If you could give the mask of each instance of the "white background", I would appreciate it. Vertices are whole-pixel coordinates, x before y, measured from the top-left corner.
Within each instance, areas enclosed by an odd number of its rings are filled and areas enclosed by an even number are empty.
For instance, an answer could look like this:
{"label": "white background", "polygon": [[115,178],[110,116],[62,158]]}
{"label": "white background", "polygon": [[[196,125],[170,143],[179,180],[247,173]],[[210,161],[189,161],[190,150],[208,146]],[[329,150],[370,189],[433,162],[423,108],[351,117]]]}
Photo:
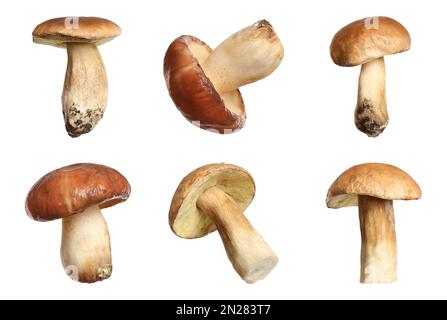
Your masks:
{"label": "white background", "polygon": [[[6,1],[0,4],[2,43],[0,66],[1,149],[0,298],[129,298],[164,299],[229,298],[233,299],[372,298],[447,298],[447,214],[445,206],[447,170],[445,122],[447,118],[446,97],[446,22],[443,2],[375,1],[228,1],[217,3],[206,1]],[[164,53],[171,41],[181,34],[195,35],[213,47],[233,33],[263,18],[272,22],[285,48],[285,56],[281,65],[270,77],[242,89],[248,116],[245,128],[236,134],[223,136],[200,130],[188,123],[176,109],[167,92],[162,71]],[[27,218],[24,208],[26,194],[35,181],[51,170],[77,162],[94,162],[112,166],[126,176],[132,185],[132,194],[127,202],[103,211],[111,233],[114,268],[112,279],[92,285],[73,283],[64,273],[59,256],[61,221],[39,223]],[[280,257],[280,263],[267,279],[254,285],[246,285],[233,270],[217,232],[199,240],[183,240],[173,234],[168,225],[168,212],[172,196],[180,180],[195,167],[214,162],[234,163],[249,170],[257,182],[257,194],[246,215]],[[334,211],[325,207],[327,188],[339,174],[352,165],[373,161],[395,164],[407,172],[422,186],[423,198],[419,201],[395,202],[399,257],[399,277],[397,285],[359,285],[360,233],[356,207]],[[104,118],[92,133],[73,140],[65,133],[60,101],[66,65],[66,54],[63,49],[33,44],[31,37],[32,28],[46,19],[70,15],[99,16],[113,20],[123,28],[122,35],[100,48],[109,77],[109,103]],[[390,124],[380,138],[372,139],[357,131],[353,121],[359,68],[343,68],[333,64],[329,55],[329,44],[336,31],[354,20],[373,15],[386,15],[399,20],[410,32],[413,41],[411,51],[387,58],[387,92]]]}

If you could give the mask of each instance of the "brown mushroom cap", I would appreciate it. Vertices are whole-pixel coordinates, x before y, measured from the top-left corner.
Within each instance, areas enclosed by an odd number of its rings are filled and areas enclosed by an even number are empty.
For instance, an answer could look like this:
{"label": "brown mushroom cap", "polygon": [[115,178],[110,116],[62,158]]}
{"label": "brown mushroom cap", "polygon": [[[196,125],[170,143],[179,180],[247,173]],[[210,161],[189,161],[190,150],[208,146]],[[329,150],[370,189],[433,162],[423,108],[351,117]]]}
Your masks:
{"label": "brown mushroom cap", "polygon": [[38,25],[34,30],[32,34],[34,43],[50,45],[58,47],[65,47],[67,42],[86,43],[93,43],[97,45],[100,45],[105,43],[120,35],[121,31],[120,27],[110,20],[96,17],[62,17],[48,20]]}
{"label": "brown mushroom cap", "polygon": [[411,45],[411,39],[407,30],[396,20],[386,17],[375,17],[358,20],[344,27],[336,33],[332,41],[330,48],[331,57],[335,64],[342,66],[355,66],[363,64],[384,56],[399,53],[409,50]]}
{"label": "brown mushroom cap", "polygon": [[90,206],[97,205],[101,208],[106,208],[127,200],[130,194],[131,188],[126,178],[117,171],[111,168],[101,165],[85,163],[71,165],[55,170],[42,177],[31,189],[28,194],[26,200],[26,211],[29,217],[38,221],[49,221],[70,216],[82,212]]}
{"label": "brown mushroom cap", "polygon": [[362,195],[374,197],[386,200],[415,200],[421,198],[421,190],[417,183],[407,173],[392,165],[376,163],[368,163],[355,166],[349,169],[340,175],[331,186],[328,192],[326,201],[328,208],[340,208],[358,205],[358,195]]}
{"label": "brown mushroom cap", "polygon": [[192,172],[184,178],[178,187],[172,200],[169,215],[169,220],[171,228],[179,237],[191,239],[202,237],[216,230],[214,223],[203,213],[197,207],[196,202],[204,191],[211,187],[217,187],[232,197],[243,211],[248,207],[255,195],[255,186],[254,181],[250,174],[244,169],[234,165],[226,164],[210,164],[197,169]]}
{"label": "brown mushroom cap", "polygon": [[179,111],[191,122],[199,124],[201,128],[217,130],[221,133],[225,133],[225,130],[235,130],[240,129],[244,126],[246,117],[244,103],[239,90],[221,95],[217,92],[212,83],[205,74],[201,66],[211,53],[212,49],[200,40],[192,36],[181,36],[172,42],[167,51],[164,60],[164,74],[168,90],[171,97]]}

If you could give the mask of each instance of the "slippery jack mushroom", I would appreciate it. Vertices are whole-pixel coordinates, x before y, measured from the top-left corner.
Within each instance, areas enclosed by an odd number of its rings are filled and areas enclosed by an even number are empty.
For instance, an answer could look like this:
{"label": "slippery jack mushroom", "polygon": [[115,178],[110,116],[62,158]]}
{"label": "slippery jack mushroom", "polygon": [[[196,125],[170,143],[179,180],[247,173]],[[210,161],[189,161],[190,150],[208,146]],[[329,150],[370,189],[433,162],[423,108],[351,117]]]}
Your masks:
{"label": "slippery jack mushroom", "polygon": [[187,239],[193,239],[203,237],[217,229],[221,237],[229,259],[237,273],[248,283],[253,283],[266,277],[279,262],[276,254],[253,227],[244,215],[244,210],[250,205],[255,193],[255,185],[252,177],[245,169],[229,164],[212,164],[196,169],[183,179],[173,197],[169,214],[170,227],[177,236]]}
{"label": "slippery jack mushroom", "polygon": [[48,20],[38,25],[32,33],[34,43],[49,45],[61,48],[67,48],[68,61],[62,97],[63,112],[67,133],[72,137],[77,137],[91,131],[102,118],[107,104],[108,86],[106,71],[99,51],[97,47],[117,37],[121,32],[120,27],[108,20],[95,17],[67,17]]}
{"label": "slippery jack mushroom", "polygon": [[383,132],[388,123],[388,117],[386,97],[386,77],[384,56],[399,53],[409,50],[411,45],[411,39],[407,30],[397,21],[387,17],[372,17],[353,22],[337,32],[332,41],[330,48],[331,58],[336,65],[348,67],[362,65],[359,79],[357,105],[355,111],[355,123],[357,129],[371,137],[377,137]]}
{"label": "slippery jack mushroom", "polygon": [[358,206],[362,239],[361,254],[361,283],[390,283],[397,281],[397,248],[393,204],[393,200],[416,200],[421,198],[421,191],[417,183],[406,173],[400,169],[391,165],[376,163],[369,163],[352,167],[339,176],[331,186],[327,194],[326,203],[328,208],[338,208],[354,206]]}
{"label": "slippery jack mushroom", "polygon": [[44,222],[62,218],[62,225],[61,260],[66,272],[73,280],[85,283],[92,283],[104,280],[110,277],[112,273],[112,264],[110,240],[108,228],[100,210],[127,200],[130,194],[130,186],[126,178],[117,171],[105,166],[94,164],[76,164],[52,171],[40,179],[29,191],[26,201],[26,211],[29,217],[35,220]]}
{"label": "slippery jack mushroom", "polygon": [[178,109],[189,121],[203,129],[221,134],[232,133],[244,127],[246,116],[244,102],[239,91],[240,87],[267,77],[279,66],[284,54],[284,49],[271,24],[264,19],[232,35],[213,50],[200,40],[192,36],[182,36],[173,41],[167,50],[164,61],[164,74],[168,90],[171,97]]}

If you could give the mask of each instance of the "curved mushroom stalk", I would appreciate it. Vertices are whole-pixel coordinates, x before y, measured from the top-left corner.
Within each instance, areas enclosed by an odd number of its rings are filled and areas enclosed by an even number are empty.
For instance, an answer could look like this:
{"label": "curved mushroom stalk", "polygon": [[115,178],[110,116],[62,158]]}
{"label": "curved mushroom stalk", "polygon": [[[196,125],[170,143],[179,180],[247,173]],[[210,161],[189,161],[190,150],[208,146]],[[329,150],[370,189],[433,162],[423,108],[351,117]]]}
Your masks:
{"label": "curved mushroom stalk", "polygon": [[204,192],[197,201],[197,205],[215,224],[224,244],[229,259],[232,263],[234,268],[244,281],[248,283],[254,283],[265,278],[271,272],[278,262],[278,257],[245,217],[243,212],[232,198],[220,189],[216,187],[211,187]]}
{"label": "curved mushroom stalk", "polygon": [[379,58],[362,65],[359,80],[357,106],[355,112],[355,121],[356,127],[370,137],[378,137],[384,130],[388,123],[388,118],[386,98],[386,74],[384,58]]}
{"label": "curved mushroom stalk", "polygon": [[284,54],[284,49],[271,24],[265,20],[262,20],[249,27],[245,28],[231,36],[222,43],[216,48],[202,65],[203,70],[214,86],[217,91],[221,94],[234,91],[242,86],[264,78],[273,72],[279,66]]}
{"label": "curved mushroom stalk", "polygon": [[104,280],[110,277],[112,273],[112,265],[110,240],[107,225],[100,211],[99,206],[95,205],[87,209],[82,213],[76,214],[63,219],[63,224],[61,250],[61,257],[62,263],[67,273],[73,280],[85,283],[92,283]]}
{"label": "curved mushroom stalk", "polygon": [[103,116],[107,104],[108,86],[106,72],[99,50],[95,44],[83,43],[67,43],[68,62],[62,98],[63,111],[67,133],[72,137],[76,137],[89,132],[94,128]]}
{"label": "curved mushroom stalk", "polygon": [[391,283],[397,281],[397,250],[393,204],[391,200],[384,200],[368,196],[359,196],[359,211],[362,239],[361,262],[361,283]]}

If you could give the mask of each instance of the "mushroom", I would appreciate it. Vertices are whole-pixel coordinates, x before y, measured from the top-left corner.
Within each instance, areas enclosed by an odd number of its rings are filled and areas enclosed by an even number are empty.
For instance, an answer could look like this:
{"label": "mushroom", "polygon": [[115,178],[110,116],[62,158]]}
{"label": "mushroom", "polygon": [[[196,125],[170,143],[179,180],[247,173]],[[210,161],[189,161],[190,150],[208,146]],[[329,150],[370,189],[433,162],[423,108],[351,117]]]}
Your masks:
{"label": "mushroom", "polygon": [[126,178],[117,171],[111,168],[102,165],[82,163],[72,165],[55,170],[42,177],[30,190],[26,199],[26,211],[29,217],[35,220],[44,222],[62,218],[62,231],[61,254],[62,263],[67,273],[74,280],[85,283],[92,283],[110,278],[112,271],[112,264],[109,232],[106,223],[100,210],[127,200],[130,194],[130,186]]}
{"label": "mushroom", "polygon": [[34,42],[67,49],[68,61],[62,98],[63,115],[67,132],[71,137],[77,137],[92,130],[103,116],[107,104],[108,86],[106,71],[97,46],[105,43],[113,39],[121,33],[120,27],[108,20],[95,17],[67,17],[48,20],[38,25],[32,33]]}
{"label": "mushroom", "polygon": [[276,254],[253,227],[244,215],[244,210],[250,205],[255,193],[255,185],[252,177],[247,171],[237,166],[228,164],[211,164],[197,169],[185,177],[180,184],[172,200],[169,215],[170,226],[174,233],[182,238],[189,239],[204,237],[217,229],[221,237],[229,259],[237,273],[248,283],[253,283],[266,277],[279,262]]}
{"label": "mushroom", "polygon": [[397,281],[397,250],[393,204],[393,200],[415,200],[421,198],[421,191],[418,185],[407,173],[392,165],[376,163],[369,163],[352,167],[339,176],[331,186],[328,192],[326,202],[328,208],[339,208],[353,206],[359,206],[360,223],[362,240],[361,253],[361,283],[389,283]]}
{"label": "mushroom", "polygon": [[356,21],[346,26],[336,33],[330,47],[330,52],[333,62],[338,65],[348,67],[362,65],[359,79],[357,105],[355,112],[355,122],[357,129],[371,137],[377,137],[383,132],[388,123],[388,116],[385,89],[385,67],[384,56],[403,52],[410,49],[411,39],[407,30],[397,21],[387,17],[373,17]]}
{"label": "mushroom", "polygon": [[214,51],[202,41],[192,36],[182,36],[173,41],[167,50],[164,60],[164,74],[168,90],[171,97],[178,109],[189,121],[203,129],[221,134],[232,133],[244,127],[246,116],[244,103],[238,87],[263,79],[272,73],[279,65],[283,57],[284,52],[283,47],[272,26],[268,21],[262,20],[232,35],[217,47]]}

